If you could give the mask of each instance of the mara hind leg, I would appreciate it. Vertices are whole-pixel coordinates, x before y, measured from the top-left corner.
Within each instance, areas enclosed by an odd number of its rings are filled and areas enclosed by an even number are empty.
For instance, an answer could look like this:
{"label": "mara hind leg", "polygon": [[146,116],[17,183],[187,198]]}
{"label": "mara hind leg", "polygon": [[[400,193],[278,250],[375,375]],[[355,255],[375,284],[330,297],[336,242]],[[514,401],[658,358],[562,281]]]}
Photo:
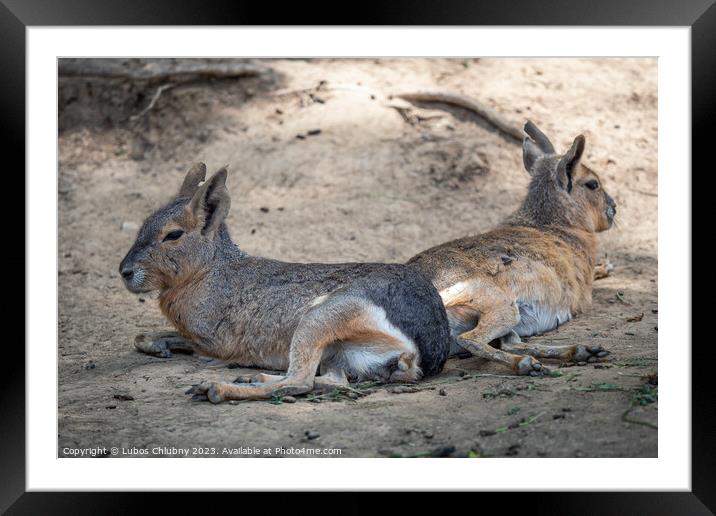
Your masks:
{"label": "mara hind leg", "polygon": [[167,331],[165,332],[160,332],[144,333],[136,336],[134,342],[136,350],[149,355],[164,358],[170,358],[173,352],[187,353],[190,354],[195,351],[195,347],[192,341],[183,337],[175,332]]}
{"label": "mara hind leg", "polygon": [[586,346],[577,344],[565,345],[557,345],[530,343],[523,343],[513,330],[511,333],[500,339],[500,349],[509,353],[529,355],[534,357],[541,358],[555,359],[580,362],[585,362],[606,356],[610,353],[599,345]]}
{"label": "mara hind leg", "polygon": [[[489,343],[495,339],[509,333],[519,320],[519,312],[515,304],[503,298],[500,302],[474,309],[480,313],[478,326],[462,334],[456,339],[459,345],[470,352],[475,356],[507,365],[515,372],[520,375],[540,376],[547,372],[546,368],[538,361],[529,355],[522,353],[514,354],[502,349],[493,348]],[[447,307],[448,312],[452,311],[454,307]],[[465,313],[465,307],[461,306],[460,310]]]}
{"label": "mara hind leg", "polygon": [[[303,394],[313,390],[316,385],[316,372],[327,347],[336,342],[347,343],[371,343],[364,345],[372,350],[379,349],[386,352],[399,350],[402,343],[385,327],[380,325],[381,319],[376,317],[376,311],[383,310],[363,299],[346,296],[337,296],[314,306],[301,320],[292,338],[289,353],[289,367],[285,376],[275,381],[264,383],[233,384],[204,382],[191,389],[186,393],[200,396],[205,395],[213,404],[227,400],[256,399],[268,399],[274,396]],[[325,379],[333,385],[341,379],[330,376]]]}

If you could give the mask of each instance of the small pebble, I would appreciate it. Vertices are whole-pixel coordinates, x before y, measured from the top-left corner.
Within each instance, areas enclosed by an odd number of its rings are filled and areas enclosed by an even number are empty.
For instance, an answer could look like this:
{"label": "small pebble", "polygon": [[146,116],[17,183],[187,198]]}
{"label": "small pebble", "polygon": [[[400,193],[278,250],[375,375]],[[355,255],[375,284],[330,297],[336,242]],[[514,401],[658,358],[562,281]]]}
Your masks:
{"label": "small pebble", "polygon": [[317,135],[321,134],[321,129],[312,129],[307,132],[308,135],[311,136]]}
{"label": "small pebble", "polygon": [[446,447],[441,447],[434,449],[431,453],[431,457],[435,457],[438,458],[443,457],[448,457],[452,455],[455,451],[455,446],[444,446]]}
{"label": "small pebble", "polygon": [[285,396],[281,398],[284,403],[296,403],[296,398],[292,396]]}
{"label": "small pebble", "polygon": [[131,149],[129,154],[131,159],[136,161],[140,161],[144,160],[144,154],[147,147],[147,141],[137,139],[132,142]]}
{"label": "small pebble", "polygon": [[518,444],[512,444],[514,445],[510,445],[505,454],[507,456],[514,456],[518,454],[518,449],[519,451],[520,445]]}
{"label": "small pebble", "polygon": [[121,225],[121,230],[124,231],[130,232],[131,231],[137,231],[139,228],[139,224],[132,222],[128,221],[124,221]]}
{"label": "small pebble", "polygon": [[306,430],[304,436],[309,440],[314,440],[320,437],[320,436],[321,435],[314,431]]}
{"label": "small pebble", "polygon": [[443,388],[441,388],[438,392],[440,396],[447,396],[447,393],[445,389]]}
{"label": "small pebble", "polygon": [[271,210],[267,207],[259,207],[260,211],[264,213],[267,213]]}

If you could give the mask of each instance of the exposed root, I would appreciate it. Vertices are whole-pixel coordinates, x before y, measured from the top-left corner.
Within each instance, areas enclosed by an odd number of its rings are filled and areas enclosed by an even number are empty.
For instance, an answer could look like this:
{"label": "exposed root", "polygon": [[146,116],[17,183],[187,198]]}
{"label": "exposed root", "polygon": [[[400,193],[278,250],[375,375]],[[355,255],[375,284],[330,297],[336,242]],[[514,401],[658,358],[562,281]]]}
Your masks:
{"label": "exposed root", "polygon": [[130,122],[134,122],[143,116],[153,108],[160,97],[163,91],[172,88],[175,84],[166,84],[157,88],[157,89],[150,102],[142,111],[135,115],[133,115],[129,118]]}
{"label": "exposed root", "polygon": [[646,426],[653,429],[658,430],[658,426],[650,422],[631,418],[629,415],[634,408],[635,408],[636,404],[632,403],[622,414],[621,418],[624,422]]}
{"label": "exposed root", "polygon": [[326,81],[319,81],[317,85],[313,87],[281,90],[272,93],[271,96],[278,97],[312,94],[331,91],[349,91],[369,95],[372,99],[381,101],[386,106],[397,110],[405,121],[413,125],[418,121],[437,117],[437,115],[429,115],[425,117],[415,116],[410,112],[411,108],[408,104],[401,105],[395,102],[397,98],[411,103],[420,102],[432,102],[448,104],[462,108],[472,112],[484,119],[508,138],[520,144],[526,135],[520,127],[512,123],[487,105],[463,95],[437,91],[421,91],[387,95],[374,89],[359,85],[340,83],[331,84]]}
{"label": "exposed root", "polygon": [[524,132],[519,126],[515,125],[507,120],[491,108],[478,101],[462,95],[435,91],[421,91],[417,92],[397,94],[392,96],[411,102],[436,102],[448,104],[466,109],[474,113],[488,122],[505,135],[521,144],[525,136]]}
{"label": "exposed root", "polygon": [[184,82],[204,78],[231,78],[261,75],[270,72],[269,68],[250,63],[220,62],[214,62],[203,60],[197,61],[149,60],[145,62],[140,62],[138,66],[128,66],[119,60],[107,59],[60,59],[58,63],[58,72],[61,77],[72,77],[118,79],[128,79],[137,81],[158,82]]}

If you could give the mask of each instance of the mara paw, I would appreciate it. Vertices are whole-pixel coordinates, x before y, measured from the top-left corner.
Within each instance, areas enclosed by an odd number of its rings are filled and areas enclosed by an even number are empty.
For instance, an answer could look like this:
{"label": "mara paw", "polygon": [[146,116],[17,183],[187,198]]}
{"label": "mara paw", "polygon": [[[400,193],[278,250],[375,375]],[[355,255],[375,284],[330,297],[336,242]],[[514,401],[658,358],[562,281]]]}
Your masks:
{"label": "mara paw", "polygon": [[514,368],[516,373],[521,376],[531,376],[535,377],[542,376],[549,373],[549,369],[543,365],[533,357],[525,355],[516,363]]}
{"label": "mara paw", "polygon": [[174,352],[186,353],[190,354],[194,353],[194,346],[192,342],[174,332],[155,332],[151,333],[146,333],[137,335],[134,340],[135,348],[140,352],[149,355],[161,358],[170,358]]}
{"label": "mara paw", "polygon": [[150,334],[140,334],[135,337],[134,342],[135,348],[140,352],[152,356],[163,358],[168,358],[172,357],[172,353],[169,348],[168,341],[160,338],[158,339]]}
{"label": "mara paw", "polygon": [[224,399],[220,391],[219,385],[216,383],[204,381],[189,388],[185,393],[187,395],[191,395],[191,401],[209,401],[215,404],[224,401]]}
{"label": "mara paw", "polygon": [[599,345],[586,346],[584,345],[576,345],[573,361],[578,362],[594,362],[601,358],[605,357],[610,353]]}

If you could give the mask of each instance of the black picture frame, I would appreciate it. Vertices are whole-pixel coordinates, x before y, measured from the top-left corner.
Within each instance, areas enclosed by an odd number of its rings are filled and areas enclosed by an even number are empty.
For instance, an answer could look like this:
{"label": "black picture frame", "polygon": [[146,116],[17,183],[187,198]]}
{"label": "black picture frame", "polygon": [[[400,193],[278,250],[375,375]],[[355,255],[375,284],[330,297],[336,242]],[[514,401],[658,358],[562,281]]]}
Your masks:
{"label": "black picture frame", "polygon": [[[383,4],[362,2],[349,9],[339,3],[327,4],[282,3],[280,10],[271,5],[225,0],[206,1],[134,0],[125,1],[87,0],[0,0],[0,103],[2,115],[0,146],[5,165],[12,161],[14,170],[25,170],[25,29],[32,26],[97,25],[344,25],[458,25],[691,26],[692,120],[692,159],[694,169],[709,158],[714,135],[716,69],[716,0],[567,0],[413,1],[395,1]],[[522,493],[480,494],[481,505],[487,501],[500,504],[501,510],[528,510],[530,514],[712,514],[716,509],[715,473],[716,453],[715,407],[709,374],[713,368],[712,345],[692,346],[692,492],[609,493]],[[3,351],[6,366],[0,398],[2,437],[0,444],[0,510],[13,514],[85,514],[126,513],[148,508],[147,493],[25,493],[25,348],[5,344]],[[9,259],[12,270],[25,269],[25,250],[18,245]],[[184,495],[172,494],[162,501],[164,510],[170,510],[169,501],[182,505],[182,513],[192,509]],[[425,495],[414,495],[400,508],[403,512],[424,504]],[[24,202],[24,175],[14,174],[19,184],[11,198]],[[342,507],[367,506],[362,494],[352,493],[353,501],[340,501]],[[244,507],[266,502],[265,495],[249,501],[243,493]],[[692,332],[686,327],[681,345],[686,349]],[[25,240],[24,229],[15,224],[19,239]],[[692,304],[696,317],[707,308]],[[686,181],[691,171],[665,171],[682,175]],[[13,208],[14,214],[24,213],[19,205]]]}

